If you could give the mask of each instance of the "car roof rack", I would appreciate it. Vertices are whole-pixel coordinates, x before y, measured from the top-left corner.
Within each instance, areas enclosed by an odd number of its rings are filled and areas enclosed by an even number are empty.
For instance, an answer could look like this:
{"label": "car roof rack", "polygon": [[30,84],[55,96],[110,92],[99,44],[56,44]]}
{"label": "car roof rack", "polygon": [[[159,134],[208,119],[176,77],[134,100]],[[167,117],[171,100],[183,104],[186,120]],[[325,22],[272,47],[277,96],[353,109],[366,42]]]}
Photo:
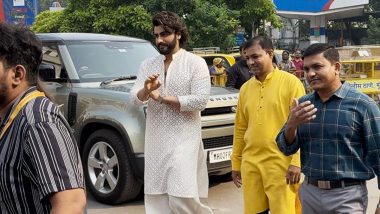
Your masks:
{"label": "car roof rack", "polygon": [[206,54],[219,53],[220,51],[220,47],[202,47],[200,48],[193,48],[193,49],[192,53],[197,54]]}
{"label": "car roof rack", "polygon": [[227,51],[227,53],[239,53],[240,51],[240,47],[238,46],[233,46],[235,47],[231,47],[226,49]]}

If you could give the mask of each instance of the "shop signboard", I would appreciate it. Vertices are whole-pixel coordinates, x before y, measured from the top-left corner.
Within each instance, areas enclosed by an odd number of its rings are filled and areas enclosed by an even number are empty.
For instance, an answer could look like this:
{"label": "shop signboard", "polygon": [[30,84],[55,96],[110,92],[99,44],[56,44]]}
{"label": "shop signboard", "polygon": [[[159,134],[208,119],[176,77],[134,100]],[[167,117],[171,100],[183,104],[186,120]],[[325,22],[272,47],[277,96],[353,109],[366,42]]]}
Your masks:
{"label": "shop signboard", "polygon": [[0,0],[0,22],[3,21],[5,21],[4,10],[3,0]]}
{"label": "shop signboard", "polygon": [[369,3],[369,0],[301,0],[303,1],[297,0],[273,0],[274,3],[277,11],[282,11],[305,12],[318,13],[320,12],[334,10],[338,9],[358,6],[362,6]]}
{"label": "shop signboard", "polygon": [[10,23],[17,24],[32,25],[35,19],[35,17],[37,13],[37,0],[0,0],[0,20]]}

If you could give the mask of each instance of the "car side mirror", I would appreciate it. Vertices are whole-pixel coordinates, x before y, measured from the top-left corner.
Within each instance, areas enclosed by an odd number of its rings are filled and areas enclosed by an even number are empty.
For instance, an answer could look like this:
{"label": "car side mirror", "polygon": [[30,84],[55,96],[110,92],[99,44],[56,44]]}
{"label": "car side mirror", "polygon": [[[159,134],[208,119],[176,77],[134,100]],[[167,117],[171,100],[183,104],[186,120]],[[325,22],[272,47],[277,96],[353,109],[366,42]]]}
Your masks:
{"label": "car side mirror", "polygon": [[39,67],[39,72],[38,70],[39,78],[43,81],[51,81],[57,78],[56,77],[55,69],[54,65],[50,64],[41,64]]}

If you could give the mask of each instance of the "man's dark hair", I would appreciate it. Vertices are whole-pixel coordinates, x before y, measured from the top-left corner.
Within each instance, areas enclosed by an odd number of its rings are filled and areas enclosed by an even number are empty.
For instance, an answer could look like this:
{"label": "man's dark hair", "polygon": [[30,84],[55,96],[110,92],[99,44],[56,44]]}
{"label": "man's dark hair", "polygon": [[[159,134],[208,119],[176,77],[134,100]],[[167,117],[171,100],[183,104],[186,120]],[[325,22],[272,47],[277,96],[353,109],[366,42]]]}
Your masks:
{"label": "man's dark hair", "polygon": [[323,53],[323,56],[332,64],[333,64],[340,61],[339,58],[339,52],[332,46],[325,43],[316,43],[311,45],[304,51],[303,55],[303,59],[307,57],[316,55],[322,53]]}
{"label": "man's dark hair", "polygon": [[162,26],[165,31],[172,33],[180,33],[181,35],[179,42],[181,48],[185,47],[187,43],[189,35],[187,28],[183,20],[175,13],[168,11],[162,11],[157,13],[153,16],[152,21],[154,27],[158,26]]}
{"label": "man's dark hair", "polygon": [[26,71],[26,79],[30,85],[36,85],[38,77],[38,69],[40,64],[42,60],[42,47],[41,43],[37,38],[34,33],[24,26],[20,25],[16,25],[8,24],[4,22],[0,22],[0,60],[3,61],[5,68],[9,68],[14,66],[21,65],[25,67]]}
{"label": "man's dark hair", "polygon": [[246,42],[243,42],[239,47],[239,52],[240,52],[244,49],[246,48]]}
{"label": "man's dark hair", "polygon": [[271,49],[273,50],[274,49],[273,46],[271,39],[265,36],[258,36],[248,40],[245,44],[245,48],[249,48],[254,45],[257,44],[258,44],[262,47],[261,48],[266,50]]}

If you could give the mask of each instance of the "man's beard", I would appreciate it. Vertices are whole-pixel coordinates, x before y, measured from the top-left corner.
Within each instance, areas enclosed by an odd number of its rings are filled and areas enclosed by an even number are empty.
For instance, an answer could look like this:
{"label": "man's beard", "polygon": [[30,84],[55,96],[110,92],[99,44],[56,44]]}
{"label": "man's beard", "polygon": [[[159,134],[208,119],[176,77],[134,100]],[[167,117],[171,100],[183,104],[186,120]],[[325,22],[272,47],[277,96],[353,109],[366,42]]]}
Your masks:
{"label": "man's beard", "polygon": [[172,53],[172,52],[176,46],[176,43],[177,41],[175,36],[174,38],[170,43],[166,44],[162,42],[157,45],[159,53],[163,55],[167,55],[171,53]]}
{"label": "man's beard", "polygon": [[6,101],[8,100],[8,96],[7,91],[4,87],[6,87],[0,83],[0,109],[1,109],[5,106],[3,105],[7,105]]}

